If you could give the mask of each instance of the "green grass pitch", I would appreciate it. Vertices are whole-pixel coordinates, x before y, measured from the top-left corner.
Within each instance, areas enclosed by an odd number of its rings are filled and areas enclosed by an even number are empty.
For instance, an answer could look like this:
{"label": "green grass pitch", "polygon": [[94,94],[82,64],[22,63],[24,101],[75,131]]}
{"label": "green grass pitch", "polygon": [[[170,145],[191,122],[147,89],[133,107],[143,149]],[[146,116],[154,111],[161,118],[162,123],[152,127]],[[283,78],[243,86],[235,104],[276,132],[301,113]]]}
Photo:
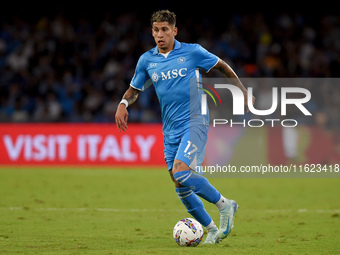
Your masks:
{"label": "green grass pitch", "polygon": [[[174,187],[165,169],[148,169],[68,168],[0,168],[0,254],[187,254],[340,254],[340,179],[233,179],[221,178],[209,179],[226,197],[234,199],[239,203],[240,207],[235,219],[235,227],[230,236],[219,244],[209,246],[187,247],[179,247],[172,238],[172,231],[175,223],[182,218],[189,216],[174,191]],[[219,215],[216,206],[203,202],[217,224],[219,224]]]}

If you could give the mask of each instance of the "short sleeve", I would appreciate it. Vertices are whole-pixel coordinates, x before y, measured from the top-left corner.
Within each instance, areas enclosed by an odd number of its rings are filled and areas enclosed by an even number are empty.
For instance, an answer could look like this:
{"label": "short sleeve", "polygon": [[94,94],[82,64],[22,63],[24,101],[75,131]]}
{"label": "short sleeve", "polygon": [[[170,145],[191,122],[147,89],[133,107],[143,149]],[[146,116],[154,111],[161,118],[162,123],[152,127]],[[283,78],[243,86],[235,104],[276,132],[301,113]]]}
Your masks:
{"label": "short sleeve", "polygon": [[195,55],[195,56],[197,63],[197,67],[202,68],[207,72],[209,72],[217,63],[219,59],[217,56],[211,53],[204,48],[200,45],[196,44]]}
{"label": "short sleeve", "polygon": [[145,60],[143,56],[143,55],[139,58],[135,71],[135,73],[129,85],[138,90],[143,91],[152,84],[152,82],[147,72],[146,67]]}

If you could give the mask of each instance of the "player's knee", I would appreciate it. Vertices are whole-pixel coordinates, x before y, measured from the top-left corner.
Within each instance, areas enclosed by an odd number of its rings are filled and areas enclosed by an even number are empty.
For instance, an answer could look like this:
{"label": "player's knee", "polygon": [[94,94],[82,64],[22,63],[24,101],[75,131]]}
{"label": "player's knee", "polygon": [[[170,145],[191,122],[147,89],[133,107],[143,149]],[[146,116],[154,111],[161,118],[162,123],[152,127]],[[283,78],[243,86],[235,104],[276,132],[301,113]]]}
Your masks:
{"label": "player's knee", "polygon": [[178,172],[185,171],[190,169],[188,165],[182,161],[180,160],[175,159],[172,170],[172,174],[174,174]]}

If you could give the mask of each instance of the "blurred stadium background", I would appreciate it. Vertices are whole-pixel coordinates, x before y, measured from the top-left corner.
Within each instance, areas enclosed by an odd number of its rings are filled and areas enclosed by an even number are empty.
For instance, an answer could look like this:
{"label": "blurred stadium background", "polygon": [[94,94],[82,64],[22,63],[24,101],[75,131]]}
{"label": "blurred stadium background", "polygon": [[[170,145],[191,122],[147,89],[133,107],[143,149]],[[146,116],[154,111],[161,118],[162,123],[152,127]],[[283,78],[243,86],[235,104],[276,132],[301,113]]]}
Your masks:
{"label": "blurred stadium background", "polygon": [[[139,12],[137,6],[130,8],[99,8],[92,10],[88,7],[79,8],[42,6],[35,11],[26,11],[24,7],[19,10],[12,7],[11,11],[1,10],[0,17],[0,122],[113,122],[114,112],[133,75],[136,63],[140,55],[154,46],[154,42],[150,32],[149,16],[158,8],[150,4],[150,8]],[[208,10],[204,13],[187,12],[178,7],[173,10],[177,13],[179,32],[177,40],[187,42],[196,42],[227,61],[241,77],[340,77],[340,16],[330,12],[294,11],[252,12],[238,8],[228,11],[222,16],[220,11],[213,13]],[[148,92],[142,94],[137,103],[130,107],[130,122],[159,122],[160,118],[157,99],[151,88]],[[319,109],[324,109],[326,102],[335,97],[333,101],[339,102],[339,90],[335,91],[331,89],[318,94],[317,102]],[[220,77],[218,72],[211,72],[209,76]],[[340,105],[334,105],[338,110]],[[162,7],[161,0],[158,6]]]}

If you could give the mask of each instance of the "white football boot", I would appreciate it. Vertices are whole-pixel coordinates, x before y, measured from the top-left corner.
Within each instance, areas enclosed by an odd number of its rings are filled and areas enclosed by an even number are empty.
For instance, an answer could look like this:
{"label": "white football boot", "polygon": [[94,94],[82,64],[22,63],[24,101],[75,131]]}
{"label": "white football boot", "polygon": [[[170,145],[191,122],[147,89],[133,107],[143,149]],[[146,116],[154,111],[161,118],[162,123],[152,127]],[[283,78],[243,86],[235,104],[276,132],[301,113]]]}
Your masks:
{"label": "white football boot", "polygon": [[[220,226],[218,236],[221,239],[227,238],[227,237],[233,228],[234,226],[234,220],[235,214],[237,211],[239,207],[239,205],[233,200],[228,200],[229,204],[230,205],[226,205],[225,208],[220,211]],[[229,206],[229,210],[227,209]]]}
{"label": "white football boot", "polygon": [[217,227],[215,227],[210,230],[209,230],[206,238],[204,242],[202,243],[203,245],[208,244],[213,244],[218,243],[220,239],[218,235],[219,235],[219,231]]}

